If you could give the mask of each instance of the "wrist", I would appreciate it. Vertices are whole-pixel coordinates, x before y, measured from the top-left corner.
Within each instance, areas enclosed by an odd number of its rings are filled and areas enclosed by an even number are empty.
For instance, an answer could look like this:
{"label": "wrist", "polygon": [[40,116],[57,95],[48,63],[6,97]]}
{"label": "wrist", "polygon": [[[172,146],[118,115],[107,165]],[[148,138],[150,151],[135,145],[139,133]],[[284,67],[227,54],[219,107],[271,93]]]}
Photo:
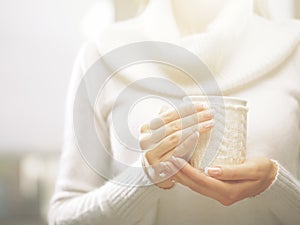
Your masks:
{"label": "wrist", "polygon": [[278,162],[275,160],[270,159],[271,164],[270,177],[270,183],[269,187],[271,187],[274,182],[276,181],[278,173],[279,167]]}

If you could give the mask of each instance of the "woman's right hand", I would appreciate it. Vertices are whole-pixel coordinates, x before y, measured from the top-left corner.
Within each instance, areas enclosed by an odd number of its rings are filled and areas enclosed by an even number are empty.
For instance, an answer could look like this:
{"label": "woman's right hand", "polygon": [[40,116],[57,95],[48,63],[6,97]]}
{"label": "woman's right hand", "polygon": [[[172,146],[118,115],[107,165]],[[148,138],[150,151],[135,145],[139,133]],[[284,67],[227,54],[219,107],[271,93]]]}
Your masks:
{"label": "woman's right hand", "polygon": [[213,111],[207,110],[205,106],[201,104],[189,104],[185,103],[176,109],[167,109],[163,106],[159,115],[148,123],[145,123],[141,128],[140,145],[141,149],[146,151],[145,157],[149,165],[154,172],[150,175],[153,182],[160,187],[168,189],[174,186],[174,184],[170,179],[170,177],[165,177],[164,161],[168,160],[173,156],[182,158],[188,161],[192,155],[198,141],[199,135],[210,130],[214,126],[213,115]]}

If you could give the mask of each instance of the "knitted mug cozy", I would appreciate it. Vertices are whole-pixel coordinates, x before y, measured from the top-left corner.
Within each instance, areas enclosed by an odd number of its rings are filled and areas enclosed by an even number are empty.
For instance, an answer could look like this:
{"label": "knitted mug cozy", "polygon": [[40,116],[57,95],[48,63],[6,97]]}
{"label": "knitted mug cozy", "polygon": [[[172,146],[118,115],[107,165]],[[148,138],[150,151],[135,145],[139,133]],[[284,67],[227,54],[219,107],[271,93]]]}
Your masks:
{"label": "knitted mug cozy", "polygon": [[247,125],[247,114],[248,108],[246,107],[247,103],[245,100],[230,97],[214,96],[188,96],[183,99],[186,102],[190,101],[194,103],[202,103],[206,108],[214,111],[215,126],[209,131],[201,134],[199,140],[189,161],[190,161],[191,165],[199,169],[203,169],[208,166],[229,165],[233,165],[243,163],[245,159],[246,153]]}

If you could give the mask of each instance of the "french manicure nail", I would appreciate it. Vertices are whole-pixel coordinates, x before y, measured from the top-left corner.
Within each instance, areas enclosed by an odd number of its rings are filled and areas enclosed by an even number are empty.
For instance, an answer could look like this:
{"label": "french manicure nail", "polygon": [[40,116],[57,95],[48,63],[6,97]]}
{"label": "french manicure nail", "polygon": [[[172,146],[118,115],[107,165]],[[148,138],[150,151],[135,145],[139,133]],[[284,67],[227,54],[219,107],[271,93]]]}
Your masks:
{"label": "french manicure nail", "polygon": [[197,110],[203,111],[201,110],[208,108],[207,104],[203,103],[196,102],[195,105]]}
{"label": "french manicure nail", "polygon": [[206,167],[204,172],[205,172],[206,175],[213,176],[219,176],[223,173],[222,172],[221,168],[213,167]]}
{"label": "french manicure nail", "polygon": [[215,125],[215,120],[212,119],[212,120],[208,122],[204,125],[206,127],[204,128],[209,128]]}
{"label": "french manicure nail", "polygon": [[160,171],[159,176],[162,178],[166,177],[166,173],[165,172],[161,172]]}
{"label": "french manicure nail", "polygon": [[213,117],[215,113],[214,112],[213,110],[206,110],[203,115],[204,118],[208,118]]}
{"label": "french manicure nail", "polygon": [[183,168],[181,167],[185,166],[186,162],[184,159],[180,158],[177,158],[176,156],[176,163],[177,167]]}
{"label": "french manicure nail", "polygon": [[200,134],[201,133],[197,130],[196,130],[192,131],[192,132],[188,138],[197,138],[195,139],[199,138]]}
{"label": "french manicure nail", "polygon": [[175,166],[181,166],[182,162],[181,164],[180,158],[178,158],[174,156],[172,158],[173,162],[177,165]]}
{"label": "french manicure nail", "polygon": [[174,162],[178,162],[177,158],[174,156],[171,157],[171,158]]}

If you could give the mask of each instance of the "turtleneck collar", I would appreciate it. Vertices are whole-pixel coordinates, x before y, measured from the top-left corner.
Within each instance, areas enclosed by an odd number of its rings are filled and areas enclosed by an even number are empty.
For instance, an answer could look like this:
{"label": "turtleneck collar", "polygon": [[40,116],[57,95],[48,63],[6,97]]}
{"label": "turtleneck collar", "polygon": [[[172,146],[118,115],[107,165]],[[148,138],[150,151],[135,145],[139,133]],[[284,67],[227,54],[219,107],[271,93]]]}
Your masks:
{"label": "turtleneck collar", "polygon": [[174,17],[171,0],[151,0],[142,17],[145,27],[144,31],[145,35],[151,39],[156,40],[170,42],[186,48],[198,56],[209,68],[216,77],[220,84],[221,88],[225,93],[252,80],[256,79],[270,71],[287,57],[296,47],[299,42],[299,30],[291,23],[284,21],[276,23],[255,15],[253,7],[253,0],[230,0],[213,21],[210,23],[206,32],[181,37],[181,33]]}
{"label": "turtleneck collar", "polygon": [[175,38],[180,39],[184,39],[189,38],[194,36],[205,35],[215,33],[222,34],[223,38],[225,33],[227,38],[228,28],[235,27],[235,32],[238,33],[242,31],[245,27],[250,16],[253,11],[253,5],[252,0],[229,0],[217,15],[210,23],[206,32],[193,34],[181,37],[181,32],[175,18],[176,16],[173,10],[172,0],[150,0],[149,4],[144,11],[140,16],[145,22],[149,26],[145,32],[153,38],[165,39],[169,39],[174,41]]}
{"label": "turtleneck collar", "polygon": [[115,24],[102,33],[99,39],[99,48],[101,52],[107,52],[107,50],[130,43],[147,40],[167,42],[181,46],[189,50],[198,56],[208,67],[214,75],[224,93],[228,93],[243,85],[253,81],[262,76],[273,69],[286,59],[293,51],[299,43],[300,38],[299,27],[298,23],[290,21],[271,21],[259,16],[254,13],[253,6],[253,0],[230,0],[213,21],[210,23],[206,32],[194,34],[182,37],[178,26],[174,17],[171,0],[151,0],[143,13],[139,16],[133,19]]}

